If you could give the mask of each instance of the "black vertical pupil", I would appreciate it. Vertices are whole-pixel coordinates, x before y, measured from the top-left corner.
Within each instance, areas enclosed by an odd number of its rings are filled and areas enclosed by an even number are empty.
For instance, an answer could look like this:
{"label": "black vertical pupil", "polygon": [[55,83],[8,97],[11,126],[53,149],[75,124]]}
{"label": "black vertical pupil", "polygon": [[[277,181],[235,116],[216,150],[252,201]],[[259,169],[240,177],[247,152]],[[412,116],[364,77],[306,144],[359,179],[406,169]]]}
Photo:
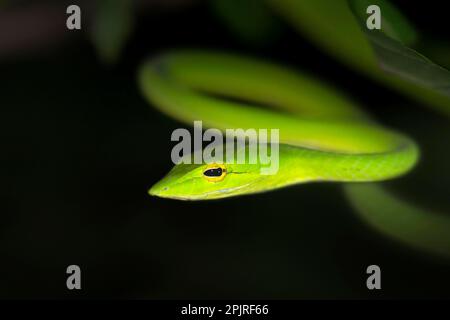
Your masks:
{"label": "black vertical pupil", "polygon": [[205,171],[204,170],[204,175],[210,177],[220,177],[222,174],[222,168],[211,168],[213,169],[209,169]]}

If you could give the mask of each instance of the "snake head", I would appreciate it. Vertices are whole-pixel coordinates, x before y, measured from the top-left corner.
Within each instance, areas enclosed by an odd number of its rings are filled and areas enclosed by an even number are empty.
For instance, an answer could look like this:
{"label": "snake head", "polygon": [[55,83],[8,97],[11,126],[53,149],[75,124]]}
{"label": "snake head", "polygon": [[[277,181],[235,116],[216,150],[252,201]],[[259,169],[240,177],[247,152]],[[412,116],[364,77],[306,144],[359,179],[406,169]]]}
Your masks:
{"label": "snake head", "polygon": [[183,200],[195,200],[218,199],[242,194],[258,192],[261,187],[260,181],[264,176],[260,176],[260,166],[257,164],[178,164],[161,180],[149,189],[149,195],[160,197]]}

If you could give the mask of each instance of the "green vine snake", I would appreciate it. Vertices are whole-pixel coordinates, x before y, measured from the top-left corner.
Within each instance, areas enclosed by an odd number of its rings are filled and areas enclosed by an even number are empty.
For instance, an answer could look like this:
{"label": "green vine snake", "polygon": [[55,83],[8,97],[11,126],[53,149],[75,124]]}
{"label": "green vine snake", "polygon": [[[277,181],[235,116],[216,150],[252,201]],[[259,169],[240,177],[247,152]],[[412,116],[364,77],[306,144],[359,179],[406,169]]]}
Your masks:
{"label": "green vine snake", "polygon": [[[150,189],[149,194],[161,197],[185,200],[215,199],[263,192],[295,184],[319,181],[345,182],[346,192],[357,211],[379,230],[410,245],[440,254],[448,255],[450,251],[450,240],[441,234],[450,228],[450,223],[446,217],[429,216],[421,210],[411,210],[408,205],[390,196],[376,183],[363,184],[359,182],[374,182],[398,177],[410,171],[418,161],[419,149],[413,140],[402,134],[376,123],[354,103],[341,94],[310,76],[254,59],[213,52],[195,51],[177,51],[154,58],[145,63],[139,70],[139,84],[142,92],[150,103],[164,113],[184,123],[191,124],[196,120],[202,120],[207,127],[216,128],[223,131],[230,128],[279,129],[280,138],[279,151],[279,171],[273,175],[260,175],[260,163],[252,164],[224,163],[220,165],[222,178],[211,181],[205,173],[212,165],[202,164],[178,164],[161,180]],[[379,211],[383,205],[378,202],[385,200],[390,209]]]}

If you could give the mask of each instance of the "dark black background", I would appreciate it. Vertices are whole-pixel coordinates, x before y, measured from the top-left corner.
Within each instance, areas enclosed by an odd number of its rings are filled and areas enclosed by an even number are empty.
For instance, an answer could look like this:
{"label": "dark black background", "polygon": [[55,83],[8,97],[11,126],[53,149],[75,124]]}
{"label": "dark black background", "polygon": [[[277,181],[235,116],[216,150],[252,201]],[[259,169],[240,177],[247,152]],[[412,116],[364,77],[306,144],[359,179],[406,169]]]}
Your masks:
{"label": "dark black background", "polygon": [[[72,32],[61,47],[44,52],[17,55],[0,60],[1,155],[0,298],[252,298],[362,298],[449,297],[450,275],[448,262],[404,247],[375,232],[358,219],[349,206],[338,184],[315,184],[301,185],[264,194],[207,202],[181,202],[148,197],[147,189],[170,169],[171,132],[181,124],[157,112],[142,97],[136,84],[136,71],[144,59],[167,49],[185,47],[221,49],[260,57],[315,74],[349,94],[366,107],[381,122],[408,133],[421,145],[424,156],[416,171],[404,178],[387,183],[395,192],[425,207],[442,208],[448,199],[448,176],[445,171],[450,155],[445,151],[450,133],[447,119],[352,71],[317,49],[278,17],[279,34],[267,44],[252,44],[236,37],[212,11],[206,2],[192,0],[191,4],[152,7],[138,13],[136,27],[117,65],[108,68],[99,62],[91,44],[82,33]],[[420,6],[407,1],[396,1],[401,9],[426,33],[448,40],[447,12],[439,6],[442,1],[428,1]],[[379,264],[382,270],[382,291],[367,291],[365,268],[371,264]],[[66,266],[76,264],[82,268],[82,290],[77,292],[66,290]]]}

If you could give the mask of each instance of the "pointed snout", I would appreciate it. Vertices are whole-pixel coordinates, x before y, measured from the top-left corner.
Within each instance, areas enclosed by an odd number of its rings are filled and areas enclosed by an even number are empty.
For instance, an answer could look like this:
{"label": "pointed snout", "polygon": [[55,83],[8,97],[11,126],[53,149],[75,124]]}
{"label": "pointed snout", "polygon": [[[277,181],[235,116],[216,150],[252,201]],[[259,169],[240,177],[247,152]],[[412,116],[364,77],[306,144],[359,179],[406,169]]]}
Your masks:
{"label": "pointed snout", "polygon": [[152,186],[148,191],[149,195],[154,196],[166,198],[169,197],[168,193],[170,189],[170,187],[165,183],[164,179],[163,179]]}

